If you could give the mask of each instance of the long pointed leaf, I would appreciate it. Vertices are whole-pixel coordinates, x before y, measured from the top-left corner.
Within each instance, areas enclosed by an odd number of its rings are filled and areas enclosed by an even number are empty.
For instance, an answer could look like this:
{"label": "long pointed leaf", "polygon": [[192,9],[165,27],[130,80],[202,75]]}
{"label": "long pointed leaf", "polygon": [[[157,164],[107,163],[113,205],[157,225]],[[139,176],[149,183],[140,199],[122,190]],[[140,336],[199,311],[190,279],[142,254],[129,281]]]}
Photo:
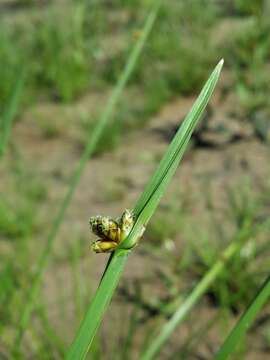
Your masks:
{"label": "long pointed leaf", "polygon": [[197,99],[178,130],[161,161],[154,175],[149,182],[136,204],[134,209],[134,213],[137,218],[135,225],[132,230],[129,237],[123,242],[122,248],[129,248],[133,246],[137,240],[138,234],[140,234],[142,226],[145,226],[154,212],[162,196],[166,189],[169,182],[174,174],[183,155],[186,149],[192,133],[194,130],[213,92],[221,71],[223,64],[223,58],[218,64],[207,81]]}

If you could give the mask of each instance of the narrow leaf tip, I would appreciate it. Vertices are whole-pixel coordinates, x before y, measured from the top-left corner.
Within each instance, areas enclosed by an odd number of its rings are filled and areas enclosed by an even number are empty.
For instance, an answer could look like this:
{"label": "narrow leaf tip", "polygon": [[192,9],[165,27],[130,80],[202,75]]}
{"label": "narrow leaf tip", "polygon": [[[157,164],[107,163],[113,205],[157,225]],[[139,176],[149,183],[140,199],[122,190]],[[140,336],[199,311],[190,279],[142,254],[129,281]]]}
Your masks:
{"label": "narrow leaf tip", "polygon": [[218,66],[220,69],[222,68],[224,63],[224,59],[223,58],[219,61]]}

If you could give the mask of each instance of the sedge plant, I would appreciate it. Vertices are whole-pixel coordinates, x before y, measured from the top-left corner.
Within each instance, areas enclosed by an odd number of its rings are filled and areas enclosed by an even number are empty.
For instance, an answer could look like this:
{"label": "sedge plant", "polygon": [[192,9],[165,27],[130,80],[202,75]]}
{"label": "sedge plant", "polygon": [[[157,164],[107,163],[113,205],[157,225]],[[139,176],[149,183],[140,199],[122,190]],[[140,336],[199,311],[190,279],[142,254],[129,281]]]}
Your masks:
{"label": "sedge plant", "polygon": [[133,227],[127,236],[116,248],[109,260],[98,288],[90,304],[73,343],[70,348],[67,354],[67,359],[84,359],[90,347],[94,337],[115,290],[118,283],[125,264],[132,250],[137,244],[143,230],[148,223],[178,166],[181,159],[187,147],[192,134],[213,92],[221,71],[223,64],[223,60],[221,60],[213,71],[194,104],[178,130],[161,161],[156,171],[135,205],[132,212],[134,219]]}

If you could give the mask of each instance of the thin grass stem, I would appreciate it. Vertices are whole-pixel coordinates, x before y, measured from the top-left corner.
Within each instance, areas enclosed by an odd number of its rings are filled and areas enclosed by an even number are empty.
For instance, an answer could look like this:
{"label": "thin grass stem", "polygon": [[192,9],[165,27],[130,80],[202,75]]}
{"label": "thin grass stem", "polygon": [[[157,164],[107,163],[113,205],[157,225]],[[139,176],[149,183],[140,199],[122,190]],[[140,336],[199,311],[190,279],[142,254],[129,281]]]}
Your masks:
{"label": "thin grass stem", "polygon": [[269,275],[264,283],[251,303],[241,317],[226,339],[218,352],[214,358],[214,360],[224,360],[228,358],[235,350],[238,343],[239,343],[246,333],[255,319],[258,313],[270,297],[270,277]]}
{"label": "thin grass stem", "polygon": [[6,150],[12,127],[13,121],[17,113],[25,82],[26,73],[25,68],[22,72],[21,69],[16,81],[15,86],[11,95],[9,102],[6,107],[2,116],[0,130],[0,159],[4,154],[5,150]]}
{"label": "thin grass stem", "polygon": [[14,341],[13,350],[16,352],[21,342],[23,334],[29,322],[33,309],[36,300],[39,292],[42,278],[51,255],[53,246],[56,236],[63,221],[66,211],[70,204],[81,177],[81,176],[86,165],[93,153],[99,140],[114,112],[121,95],[135,67],[136,63],[154,23],[161,1],[157,1],[147,18],[140,37],[134,47],[130,54],[125,67],[108,101],[107,105],[91,135],[72,177],[69,187],[56,215],[46,241],[46,244],[36,264],[36,269],[31,286],[27,295],[27,300],[22,311]]}

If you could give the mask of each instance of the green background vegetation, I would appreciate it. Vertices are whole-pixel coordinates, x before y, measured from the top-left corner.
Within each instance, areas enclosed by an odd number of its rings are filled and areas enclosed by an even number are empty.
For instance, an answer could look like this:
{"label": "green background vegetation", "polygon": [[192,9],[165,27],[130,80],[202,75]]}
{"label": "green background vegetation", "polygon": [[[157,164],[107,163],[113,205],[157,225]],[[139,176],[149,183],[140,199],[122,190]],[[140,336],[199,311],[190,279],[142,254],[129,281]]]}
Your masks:
{"label": "green background vegetation", "polygon": [[[153,28],[115,112],[94,151],[94,158],[90,159],[54,244],[31,320],[23,336],[21,346],[17,348],[15,340],[19,319],[27,301],[27,293],[35,275],[37,260],[43,249],[58,207],[69,185],[71,175],[98,121],[113,87],[121,75],[131,50],[141,35],[142,24],[154,1],[141,0],[93,1],[12,1],[0,1],[0,142],[6,146],[0,150],[0,357],[9,358],[12,351],[16,359],[62,359],[93,295],[107,257],[91,253],[89,244],[93,238],[88,229],[88,218],[96,213],[119,216],[124,208],[132,206],[158,163],[176,129],[218,60],[224,56],[225,65],[218,89],[179,171],[147,229],[143,240],[134,253],[89,355],[89,359],[136,359],[152,340],[149,334],[156,332],[214,264],[228,244],[239,237],[248,222],[245,246],[234,256],[160,354],[160,359],[211,359],[235,322],[254,296],[269,272],[269,230],[262,225],[269,219],[270,91],[270,5],[268,1],[243,0],[219,1],[176,0],[164,2]],[[237,350],[236,359],[269,358],[270,349],[269,304],[262,312]]]}

